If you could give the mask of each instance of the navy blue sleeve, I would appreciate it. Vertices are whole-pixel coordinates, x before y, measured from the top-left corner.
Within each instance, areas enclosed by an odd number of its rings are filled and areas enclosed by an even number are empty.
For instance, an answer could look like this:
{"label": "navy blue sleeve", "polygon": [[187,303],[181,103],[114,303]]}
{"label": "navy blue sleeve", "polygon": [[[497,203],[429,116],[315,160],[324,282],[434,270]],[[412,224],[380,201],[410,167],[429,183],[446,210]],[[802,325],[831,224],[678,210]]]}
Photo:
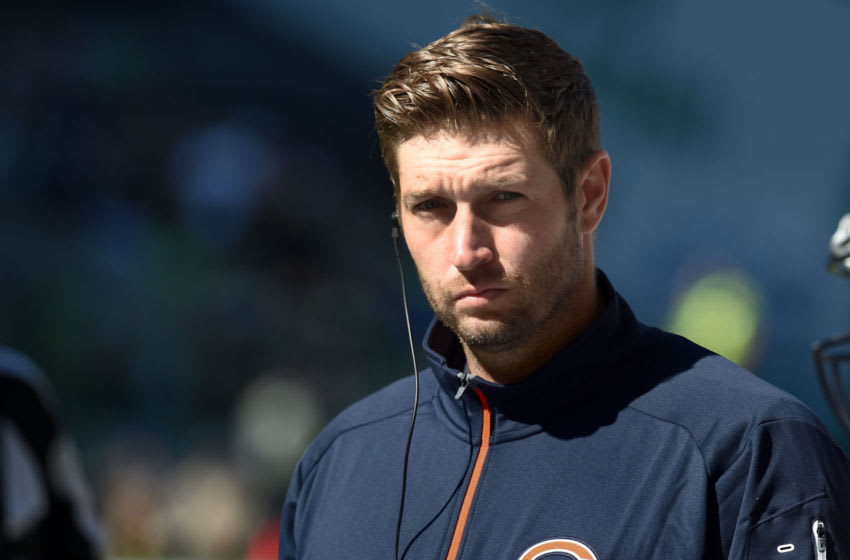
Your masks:
{"label": "navy blue sleeve", "polygon": [[721,539],[730,559],[808,559],[817,560],[850,558],[850,463],[844,453],[820,427],[804,420],[777,420],[762,424],[754,429],[747,444],[716,483]]}
{"label": "navy blue sleeve", "polygon": [[296,514],[296,506],[300,490],[301,470],[302,467],[300,463],[290,484],[284,504],[281,517],[281,521],[278,556],[279,560],[295,560],[297,556],[296,554],[295,531],[294,527]]}

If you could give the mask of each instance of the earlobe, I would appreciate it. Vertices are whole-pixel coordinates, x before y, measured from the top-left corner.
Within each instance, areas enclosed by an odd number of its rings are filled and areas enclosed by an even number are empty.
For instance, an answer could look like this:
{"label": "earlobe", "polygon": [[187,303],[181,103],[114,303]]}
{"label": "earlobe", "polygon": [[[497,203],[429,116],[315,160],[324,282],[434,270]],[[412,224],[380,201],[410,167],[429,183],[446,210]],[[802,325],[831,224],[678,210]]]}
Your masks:
{"label": "earlobe", "polygon": [[607,152],[600,150],[592,155],[583,173],[580,177],[577,187],[577,195],[579,222],[582,233],[592,233],[599,225],[607,205],[609,187],[611,172],[611,161]]}

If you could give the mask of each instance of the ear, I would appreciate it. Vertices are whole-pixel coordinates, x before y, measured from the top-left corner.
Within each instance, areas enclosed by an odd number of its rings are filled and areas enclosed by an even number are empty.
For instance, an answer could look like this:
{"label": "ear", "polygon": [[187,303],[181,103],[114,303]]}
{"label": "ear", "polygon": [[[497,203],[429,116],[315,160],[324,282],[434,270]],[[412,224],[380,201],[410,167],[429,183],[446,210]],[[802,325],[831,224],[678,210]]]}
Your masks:
{"label": "ear", "polygon": [[581,233],[591,233],[595,231],[601,220],[607,206],[611,169],[611,161],[607,152],[600,150],[592,155],[583,171],[579,176],[576,191],[577,211]]}

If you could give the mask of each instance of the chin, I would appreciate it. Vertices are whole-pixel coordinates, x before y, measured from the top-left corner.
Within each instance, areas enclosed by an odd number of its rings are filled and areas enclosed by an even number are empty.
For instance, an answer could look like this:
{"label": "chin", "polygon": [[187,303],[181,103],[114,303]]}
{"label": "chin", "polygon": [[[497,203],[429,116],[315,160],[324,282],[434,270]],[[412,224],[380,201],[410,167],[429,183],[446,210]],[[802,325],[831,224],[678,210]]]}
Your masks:
{"label": "chin", "polygon": [[471,321],[467,320],[457,324],[448,326],[468,348],[490,351],[503,351],[512,349],[519,345],[525,337],[525,329],[517,325],[491,320],[477,320]]}

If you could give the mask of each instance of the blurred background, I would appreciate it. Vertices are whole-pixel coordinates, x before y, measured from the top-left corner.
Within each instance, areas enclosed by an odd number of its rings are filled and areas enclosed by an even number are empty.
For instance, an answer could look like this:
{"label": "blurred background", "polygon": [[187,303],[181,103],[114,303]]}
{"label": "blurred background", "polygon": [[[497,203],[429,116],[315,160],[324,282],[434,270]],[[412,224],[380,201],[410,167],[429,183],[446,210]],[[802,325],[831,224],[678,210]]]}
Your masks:
{"label": "blurred background", "polygon": [[[76,440],[105,528],[111,558],[261,558],[264,524],[273,528],[292,471],[305,446],[330,417],[355,400],[410,371],[398,280],[389,233],[391,194],[372,127],[369,94],[403,54],[444,34],[479,9],[473,2],[431,1],[252,0],[111,2],[4,2],[0,15],[0,344],[23,350],[45,370],[60,398],[62,419]],[[585,63],[602,106],[603,143],[615,162],[609,207],[597,239],[597,260],[643,321],[678,331],[726,355],[799,398],[816,411],[846,450],[850,448],[817,384],[810,351],[811,342],[850,329],[850,282],[825,273],[829,237],[850,205],[850,2],[843,0],[676,1],[666,0],[493,0],[488,4],[517,23],[542,29]],[[411,306],[417,339],[431,316],[416,288]]]}

